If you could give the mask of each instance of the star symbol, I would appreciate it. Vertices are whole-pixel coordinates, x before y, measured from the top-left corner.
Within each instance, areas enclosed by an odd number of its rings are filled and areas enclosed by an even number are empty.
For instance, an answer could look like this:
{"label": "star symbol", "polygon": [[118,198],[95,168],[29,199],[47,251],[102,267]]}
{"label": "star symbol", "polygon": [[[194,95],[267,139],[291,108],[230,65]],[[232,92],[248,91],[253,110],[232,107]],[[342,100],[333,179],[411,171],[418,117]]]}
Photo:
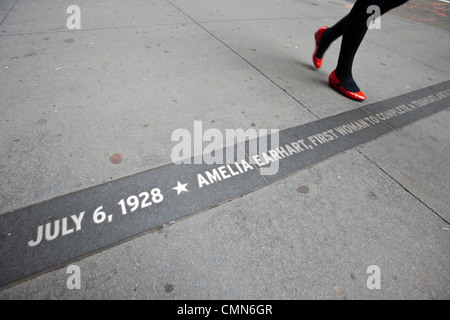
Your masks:
{"label": "star symbol", "polygon": [[173,188],[171,188],[177,191],[177,195],[178,195],[182,192],[189,192],[186,188],[186,187],[188,183],[184,184],[183,184],[178,181],[177,182],[177,186]]}

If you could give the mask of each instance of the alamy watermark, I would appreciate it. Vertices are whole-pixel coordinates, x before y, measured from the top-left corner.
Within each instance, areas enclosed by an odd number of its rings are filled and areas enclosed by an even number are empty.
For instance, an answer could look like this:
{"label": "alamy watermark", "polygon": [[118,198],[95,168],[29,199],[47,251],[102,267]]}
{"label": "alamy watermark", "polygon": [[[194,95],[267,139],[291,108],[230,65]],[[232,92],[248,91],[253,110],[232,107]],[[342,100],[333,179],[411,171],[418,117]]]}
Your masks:
{"label": "alamy watermark", "polygon": [[67,18],[66,25],[69,30],[77,30],[81,29],[81,10],[79,6],[75,5],[71,5],[67,8],[66,13],[71,15]]}
{"label": "alamy watermark", "polygon": [[[375,290],[373,289],[381,290],[381,270],[379,266],[375,265],[371,265],[366,269],[366,273],[370,275],[368,276],[366,283],[366,287],[370,290]],[[69,265],[66,271],[66,274],[70,274],[66,281],[66,285],[68,289],[72,290],[77,289],[77,290],[81,289],[81,270],[79,266],[75,265]]]}
{"label": "alamy watermark", "polygon": [[70,274],[70,275],[67,279],[66,284],[67,288],[71,290],[76,289],[78,290],[81,289],[81,271],[79,266],[75,265],[69,265],[67,269],[66,274]]}
{"label": "alamy watermark", "polygon": [[[211,128],[203,131],[203,125],[202,121],[194,121],[194,127],[193,134],[187,129],[181,128],[174,130],[171,136],[171,142],[178,142],[173,148],[171,154],[171,159],[174,164],[234,164],[238,161],[245,158],[245,150],[241,145],[245,143],[248,144],[248,157],[256,155],[266,154],[279,148],[279,129],[258,129],[250,128],[246,130],[241,128],[237,129],[226,129],[225,132],[215,128]],[[260,168],[263,175],[273,175],[277,173],[279,168],[279,161],[270,161]],[[232,147],[237,144],[236,148]]]}
{"label": "alamy watermark", "polygon": [[379,6],[375,5],[372,5],[367,8],[366,14],[367,13],[372,15],[367,19],[367,26],[369,30],[378,29],[376,30],[381,29],[381,10]]}
{"label": "alamy watermark", "polygon": [[371,290],[376,289],[381,289],[381,270],[379,266],[375,265],[371,265],[367,268],[366,273],[370,275],[367,280],[366,284],[367,288]]}

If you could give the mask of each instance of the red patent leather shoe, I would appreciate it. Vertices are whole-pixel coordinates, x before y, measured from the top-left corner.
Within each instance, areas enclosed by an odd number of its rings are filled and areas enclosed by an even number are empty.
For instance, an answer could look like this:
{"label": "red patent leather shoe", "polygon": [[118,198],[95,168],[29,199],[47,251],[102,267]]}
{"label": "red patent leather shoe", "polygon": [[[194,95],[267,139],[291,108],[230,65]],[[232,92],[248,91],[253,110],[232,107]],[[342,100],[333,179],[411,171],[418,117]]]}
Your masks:
{"label": "red patent leather shoe", "polygon": [[354,100],[361,101],[366,100],[367,98],[361,91],[357,92],[350,92],[343,88],[343,87],[340,82],[337,78],[335,74],[335,70],[330,74],[329,78],[329,82],[330,86],[343,95],[349,98]]}
{"label": "red patent leather shoe", "polygon": [[325,26],[324,26],[320,28],[319,28],[315,34],[315,41],[316,45],[314,54],[313,55],[313,62],[315,67],[319,69],[320,67],[321,69],[323,57],[320,59],[316,57],[316,54],[318,50],[318,47],[322,38],[324,31],[329,28]]}

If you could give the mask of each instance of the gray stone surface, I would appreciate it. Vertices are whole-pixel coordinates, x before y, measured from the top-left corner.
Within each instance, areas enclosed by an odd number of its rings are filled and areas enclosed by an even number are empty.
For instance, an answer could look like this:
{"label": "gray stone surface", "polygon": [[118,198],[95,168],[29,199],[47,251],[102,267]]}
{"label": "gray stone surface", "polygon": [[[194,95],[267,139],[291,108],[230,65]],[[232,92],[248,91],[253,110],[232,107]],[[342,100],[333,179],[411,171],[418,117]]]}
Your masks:
{"label": "gray stone surface", "polygon": [[450,149],[450,133],[448,125],[449,115],[448,109],[435,115],[430,116],[426,121],[420,121],[379,140],[369,144],[360,149],[363,153],[406,189],[427,205],[439,216],[446,221],[450,221],[448,189],[450,180],[448,166],[448,153]]}
{"label": "gray stone surface", "polygon": [[[202,121],[204,130],[211,128],[221,130],[243,128],[284,130],[364,107],[383,101],[450,80],[450,34],[443,28],[435,28],[391,13],[383,17],[381,30],[370,30],[358,53],[354,68],[355,79],[369,98],[364,104],[350,101],[331,90],[326,81],[337,60],[339,41],[329,48],[321,70],[312,69],[311,58],[314,48],[313,34],[321,25],[331,25],[349,11],[349,1],[277,0],[228,1],[220,0],[197,1],[191,0],[77,1],[81,9],[81,30],[68,30],[66,26],[68,1],[5,0],[0,3],[0,180],[0,215],[32,205],[108,183],[171,163],[172,131],[182,127],[192,132],[195,120]],[[391,133],[308,168],[224,203],[221,193],[211,194],[211,208],[93,254],[68,262],[38,276],[0,289],[0,299],[229,299],[449,299],[449,287],[448,138],[448,106],[441,104],[428,117],[395,124]],[[67,264],[80,266],[82,286],[80,290],[67,289]],[[369,290],[366,285],[369,265],[379,265],[381,272],[381,289]],[[119,164],[112,164],[109,157],[119,152],[124,157]],[[232,183],[226,192],[236,192]],[[133,189],[125,186],[124,195]],[[27,217],[17,217],[17,224]]]}

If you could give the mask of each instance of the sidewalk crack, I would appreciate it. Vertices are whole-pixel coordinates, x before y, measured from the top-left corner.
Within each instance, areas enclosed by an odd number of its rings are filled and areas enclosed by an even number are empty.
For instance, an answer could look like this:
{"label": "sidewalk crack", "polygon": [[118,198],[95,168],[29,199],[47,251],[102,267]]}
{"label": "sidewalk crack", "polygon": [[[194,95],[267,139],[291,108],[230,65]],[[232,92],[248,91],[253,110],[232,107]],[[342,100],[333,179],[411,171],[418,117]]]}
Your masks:
{"label": "sidewalk crack", "polygon": [[2,24],[9,15],[10,13],[14,8],[19,1],[20,0],[16,0],[16,1],[12,7],[7,11],[7,13],[4,18],[0,21],[0,27]]}
{"label": "sidewalk crack", "polygon": [[237,56],[250,66],[256,71],[264,77],[279,89],[281,90],[288,96],[298,104],[305,109],[319,121],[320,117],[314,113],[311,109],[306,106],[300,101],[286,90],[286,89],[282,87],[278,84],[262,71],[248,60],[227,44],[207,29],[200,23],[193,18],[171,2],[170,0],[165,0],[170,4],[193,22],[202,29],[219,42]]}
{"label": "sidewalk crack", "polygon": [[367,156],[360,150],[356,148],[357,151],[372,164],[375,166],[388,177],[398,185],[405,191],[413,197],[427,208],[435,215],[441,219],[448,225],[450,225],[450,222],[445,219],[446,218],[442,216],[428,205],[412,192],[406,188],[403,184],[396,179],[385,170],[378,165],[375,161],[371,159]]}

